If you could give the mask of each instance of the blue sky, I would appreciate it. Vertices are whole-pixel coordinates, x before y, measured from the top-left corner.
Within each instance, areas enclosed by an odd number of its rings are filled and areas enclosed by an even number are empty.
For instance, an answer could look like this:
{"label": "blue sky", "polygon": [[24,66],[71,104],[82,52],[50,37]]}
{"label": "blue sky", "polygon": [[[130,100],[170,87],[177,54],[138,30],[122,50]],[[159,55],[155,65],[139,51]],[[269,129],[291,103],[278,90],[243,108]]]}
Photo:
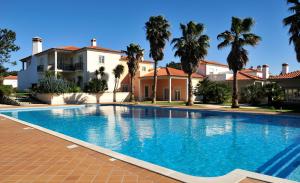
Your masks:
{"label": "blue sky", "polygon": [[[24,1],[16,0],[1,0],[0,23],[0,28],[8,28],[17,32],[17,39],[16,43],[21,46],[21,50],[11,55],[13,60],[18,60],[31,54],[31,38],[35,36],[39,36],[43,38],[43,49],[60,46],[71,45],[82,47],[90,44],[90,39],[95,37],[99,46],[115,49],[123,49],[132,42],[140,44],[146,51],[145,57],[148,58],[149,43],[145,38],[145,32],[144,25],[150,16],[162,14],[169,20],[171,27],[172,37],[180,37],[179,23],[186,23],[191,20],[205,24],[206,32],[211,38],[211,45],[207,59],[225,63],[229,51],[228,49],[218,50],[216,45],[220,42],[216,39],[217,34],[225,30],[230,28],[231,16],[237,16],[242,18],[249,17],[253,17],[256,22],[253,32],[262,37],[262,41],[256,48],[248,48],[250,55],[250,61],[247,66],[255,66],[264,64],[268,64],[272,73],[277,74],[281,71],[281,63],[286,62],[290,64],[290,70],[296,70],[300,69],[300,63],[297,63],[292,45],[288,45],[288,28],[282,25],[282,19],[288,15],[286,0],[228,0],[224,1],[220,0],[116,0],[102,1],[96,0],[92,1],[88,0],[83,1],[69,0],[51,0],[46,1],[36,0],[28,0]],[[172,47],[169,43],[166,48],[164,60],[159,65],[163,66],[168,62],[173,61],[179,61],[179,58],[175,58]],[[17,67],[10,67],[11,70],[19,70],[22,64],[18,63]]]}

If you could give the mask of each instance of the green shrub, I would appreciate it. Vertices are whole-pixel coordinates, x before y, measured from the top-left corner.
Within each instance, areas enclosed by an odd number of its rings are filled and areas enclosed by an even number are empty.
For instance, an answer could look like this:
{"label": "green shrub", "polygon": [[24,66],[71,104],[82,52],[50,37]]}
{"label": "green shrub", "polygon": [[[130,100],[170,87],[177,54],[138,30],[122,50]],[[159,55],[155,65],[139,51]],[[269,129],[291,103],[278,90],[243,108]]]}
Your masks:
{"label": "green shrub", "polygon": [[259,105],[261,103],[261,99],[265,96],[264,90],[262,85],[258,84],[255,84],[242,88],[241,95],[242,100],[252,105]]}
{"label": "green shrub", "polygon": [[72,93],[76,93],[81,92],[81,88],[74,83],[73,82],[69,82],[71,83],[68,83],[68,88],[69,86],[68,92]]}
{"label": "green shrub", "polygon": [[36,89],[36,92],[41,93],[51,93],[60,94],[69,92],[69,84],[68,82],[63,80],[64,79],[58,79],[52,76],[47,76],[40,80],[39,81],[38,85]]}
{"label": "green shrub", "polygon": [[215,83],[209,87],[210,93],[211,93],[209,97],[209,101],[211,101],[220,104],[227,102],[228,102],[231,97],[231,91],[230,87],[224,84],[220,83]]}
{"label": "green shrub", "polygon": [[272,106],[276,105],[276,106],[281,104],[284,99],[284,91],[281,86],[276,83],[268,83],[264,85],[263,88],[265,95],[268,99],[268,105],[272,105]]}
{"label": "green shrub", "polygon": [[12,86],[10,85],[0,85],[0,95],[3,96],[3,95],[8,96],[12,94],[13,92],[14,94],[14,90]]}
{"label": "green shrub", "polygon": [[203,103],[207,103],[211,102],[212,103],[216,103],[220,104],[226,102],[230,99],[231,95],[231,89],[227,85],[220,83],[212,81],[211,81],[207,78],[203,79],[205,80],[199,82],[196,87],[195,90],[195,95],[202,96],[202,99]]}
{"label": "green shrub", "polygon": [[87,84],[86,89],[85,87],[86,92],[96,93],[101,92],[103,92],[108,89],[107,82],[108,81],[104,80],[93,78],[95,79],[93,79]]}

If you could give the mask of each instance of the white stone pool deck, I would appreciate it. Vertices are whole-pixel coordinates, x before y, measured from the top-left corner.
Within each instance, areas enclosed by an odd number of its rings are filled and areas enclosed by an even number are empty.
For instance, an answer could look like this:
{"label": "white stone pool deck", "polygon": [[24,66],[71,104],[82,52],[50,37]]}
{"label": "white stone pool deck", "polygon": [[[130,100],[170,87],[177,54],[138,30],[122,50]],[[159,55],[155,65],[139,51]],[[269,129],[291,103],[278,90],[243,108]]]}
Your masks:
{"label": "white stone pool deck", "polygon": [[[239,183],[292,182],[287,180],[280,179],[241,170],[234,171],[229,175],[215,179],[206,179],[193,177],[189,177],[176,172],[175,173],[166,169],[158,167],[154,167],[146,163],[114,154],[108,155],[110,152],[90,146],[59,135],[49,133],[29,124],[25,125],[20,121],[10,119],[0,116],[0,182],[116,182],[114,183],[123,182],[167,182],[204,182],[228,183],[233,182]],[[74,144],[79,144],[79,146],[69,146]],[[138,166],[132,165],[137,164]]]}

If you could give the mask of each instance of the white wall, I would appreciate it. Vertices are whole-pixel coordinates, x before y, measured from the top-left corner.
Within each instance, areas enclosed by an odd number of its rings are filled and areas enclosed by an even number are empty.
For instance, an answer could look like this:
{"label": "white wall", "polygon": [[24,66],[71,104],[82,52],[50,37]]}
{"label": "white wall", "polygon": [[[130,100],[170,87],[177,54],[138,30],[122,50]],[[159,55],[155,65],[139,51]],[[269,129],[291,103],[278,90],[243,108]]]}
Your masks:
{"label": "white wall", "polygon": [[32,56],[30,64],[28,63],[27,62],[26,70],[22,70],[18,72],[18,89],[21,90],[27,89],[31,87],[33,83],[37,83],[39,79],[39,76],[37,72],[37,56]]}
{"label": "white wall", "polygon": [[229,70],[229,68],[227,67],[223,67],[215,65],[211,65],[207,64],[206,67],[206,75],[208,75],[212,73],[214,74],[218,74],[222,73],[230,71]]}
{"label": "white wall", "polygon": [[[53,105],[72,104],[79,104],[98,103],[102,103],[113,102],[113,93],[111,92],[106,92],[97,94],[81,93],[67,93],[58,95],[54,94],[37,94],[36,97],[40,100],[46,103]],[[117,92],[116,97],[116,101],[119,102],[123,102],[128,100],[129,96],[129,92]]]}
{"label": "white wall", "polygon": [[[85,80],[84,80],[86,83],[91,79],[96,76],[94,76],[94,72],[102,66],[106,67],[105,68],[106,77],[108,86],[108,92],[112,92],[114,88],[114,82],[115,82],[113,73],[113,69],[119,64],[121,64],[120,62],[121,54],[113,53],[101,52],[88,50],[87,53],[86,62],[87,60],[87,71],[85,74]],[[105,57],[105,61],[104,64],[100,63],[99,60],[99,56],[101,55]]]}
{"label": "white wall", "polygon": [[227,67],[220,66],[212,64],[199,64],[197,71],[197,73],[202,75],[205,76],[212,74],[211,73],[216,74],[225,73],[223,72],[228,72],[229,70],[229,68]]}
{"label": "white wall", "polygon": [[11,85],[13,88],[17,88],[18,86],[18,80],[12,79],[4,79],[3,81],[3,85]]}

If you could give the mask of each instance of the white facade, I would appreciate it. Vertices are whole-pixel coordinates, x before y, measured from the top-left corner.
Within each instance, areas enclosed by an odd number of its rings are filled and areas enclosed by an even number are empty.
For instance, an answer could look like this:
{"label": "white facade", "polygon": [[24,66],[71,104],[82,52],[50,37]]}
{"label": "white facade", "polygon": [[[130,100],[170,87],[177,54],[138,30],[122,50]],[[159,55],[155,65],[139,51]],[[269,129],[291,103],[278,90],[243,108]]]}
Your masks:
{"label": "white facade", "polygon": [[227,73],[230,71],[228,67],[229,66],[222,65],[224,64],[219,64],[212,62],[200,62],[199,67],[198,65],[197,73],[202,75],[205,76],[216,74]]}
{"label": "white facade", "polygon": [[114,78],[112,73],[114,68],[119,64],[121,64],[120,60],[122,55],[120,51],[117,51],[96,47],[96,40],[94,39],[91,40],[91,47],[86,47],[80,48],[72,47],[52,48],[47,50],[38,52],[39,50],[36,48],[41,48],[40,42],[36,42],[35,37],[33,40],[33,51],[36,51],[34,55],[28,57],[21,60],[23,63],[23,69],[18,72],[19,89],[24,90],[32,87],[32,86],[37,84],[39,80],[43,77],[45,71],[53,71],[56,75],[60,74],[64,79],[77,83],[83,88],[91,79],[95,77],[95,71],[102,66],[105,68],[105,78],[108,84],[108,92],[113,91],[114,83]]}

